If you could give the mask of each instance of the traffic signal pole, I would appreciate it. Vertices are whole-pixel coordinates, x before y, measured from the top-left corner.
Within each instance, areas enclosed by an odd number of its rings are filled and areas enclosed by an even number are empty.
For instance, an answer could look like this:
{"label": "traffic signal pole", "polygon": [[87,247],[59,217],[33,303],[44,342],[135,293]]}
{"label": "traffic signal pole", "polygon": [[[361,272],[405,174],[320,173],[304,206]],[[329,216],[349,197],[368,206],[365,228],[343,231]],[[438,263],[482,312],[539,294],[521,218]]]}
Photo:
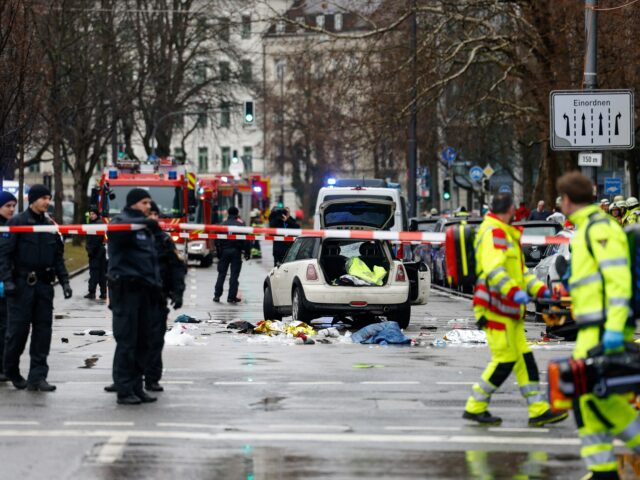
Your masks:
{"label": "traffic signal pole", "polygon": [[411,6],[412,10],[410,32],[410,50],[412,58],[411,66],[412,70],[411,104],[408,143],[408,196],[409,216],[413,217],[417,216],[417,151],[417,0],[411,0]]}
{"label": "traffic signal pole", "polygon": [[[583,78],[583,88],[587,90],[592,90],[597,88],[597,26],[598,14],[597,10],[598,4],[598,0],[585,0],[585,60]],[[582,167],[582,173],[593,179],[597,189],[597,167]]]}

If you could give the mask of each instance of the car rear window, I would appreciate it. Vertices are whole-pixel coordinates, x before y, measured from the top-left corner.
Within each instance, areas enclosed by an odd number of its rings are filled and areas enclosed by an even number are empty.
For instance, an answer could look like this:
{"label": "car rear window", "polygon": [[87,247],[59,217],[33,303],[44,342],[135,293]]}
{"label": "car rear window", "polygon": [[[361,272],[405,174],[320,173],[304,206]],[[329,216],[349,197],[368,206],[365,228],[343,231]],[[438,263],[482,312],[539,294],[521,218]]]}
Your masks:
{"label": "car rear window", "polygon": [[522,232],[526,235],[539,236],[553,236],[557,234],[557,229],[553,226],[534,226],[530,227],[524,226],[524,232]]}
{"label": "car rear window", "polygon": [[430,222],[428,223],[418,223],[418,231],[423,232],[434,232],[436,227],[436,222]]}
{"label": "car rear window", "polygon": [[336,227],[344,225],[369,227],[376,228],[389,228],[393,226],[394,222],[392,209],[392,205],[375,204],[363,202],[331,205],[324,210],[325,228]]}

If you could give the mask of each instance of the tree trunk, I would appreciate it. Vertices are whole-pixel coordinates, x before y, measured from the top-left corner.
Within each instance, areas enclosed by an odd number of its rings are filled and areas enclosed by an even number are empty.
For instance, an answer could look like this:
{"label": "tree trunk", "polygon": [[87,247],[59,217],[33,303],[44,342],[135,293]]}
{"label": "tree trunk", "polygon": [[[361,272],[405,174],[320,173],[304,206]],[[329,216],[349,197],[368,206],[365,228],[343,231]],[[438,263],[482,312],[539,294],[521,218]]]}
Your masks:
{"label": "tree trunk", "polygon": [[63,210],[62,206],[63,196],[63,183],[62,172],[63,168],[62,164],[61,147],[61,138],[56,124],[53,127],[52,143],[53,153],[53,175],[54,197],[54,217],[57,223],[63,223]]}
{"label": "tree trunk", "polygon": [[629,152],[629,157],[627,162],[629,170],[630,182],[630,196],[638,198],[638,161],[640,156],[637,149],[635,149]]}

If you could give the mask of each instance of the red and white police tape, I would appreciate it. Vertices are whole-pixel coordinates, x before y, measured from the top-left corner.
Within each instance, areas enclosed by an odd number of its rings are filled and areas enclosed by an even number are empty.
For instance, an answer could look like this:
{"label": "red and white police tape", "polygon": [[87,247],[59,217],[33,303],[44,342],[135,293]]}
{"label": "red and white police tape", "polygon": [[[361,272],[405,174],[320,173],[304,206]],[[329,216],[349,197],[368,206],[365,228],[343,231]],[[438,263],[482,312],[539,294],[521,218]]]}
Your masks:
{"label": "red and white police tape", "polygon": [[[174,232],[182,232],[181,238],[196,238],[200,239],[223,238],[242,240],[294,241],[295,237],[302,236],[342,239],[377,240],[405,243],[440,244],[445,241],[445,233],[417,232],[403,232],[360,230],[331,230],[289,229],[241,226],[193,224],[185,223],[176,224],[160,223],[163,229]],[[58,233],[72,235],[82,235],[103,234],[110,231],[128,231],[142,229],[145,225],[135,224],[82,224],[78,225],[20,226],[8,226],[0,227],[0,233]],[[521,244],[530,245],[565,244],[569,243],[570,239],[566,237],[533,235],[522,237]]]}

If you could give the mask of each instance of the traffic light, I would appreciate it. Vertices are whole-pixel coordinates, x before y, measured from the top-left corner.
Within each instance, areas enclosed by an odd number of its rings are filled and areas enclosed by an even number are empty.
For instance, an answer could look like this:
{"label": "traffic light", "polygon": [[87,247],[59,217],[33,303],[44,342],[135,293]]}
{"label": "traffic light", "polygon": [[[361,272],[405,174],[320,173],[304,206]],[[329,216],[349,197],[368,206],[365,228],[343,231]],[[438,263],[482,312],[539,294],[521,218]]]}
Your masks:
{"label": "traffic light", "polygon": [[488,178],[483,178],[482,181],[482,188],[483,192],[490,192],[490,179]]}
{"label": "traffic light", "polygon": [[239,161],[238,152],[237,150],[233,150],[232,155],[232,163],[238,163]]}
{"label": "traffic light", "polygon": [[244,123],[247,125],[251,125],[254,123],[255,119],[254,106],[254,102],[252,101],[245,101],[244,104]]}
{"label": "traffic light", "polygon": [[444,179],[443,184],[443,199],[447,201],[451,199],[451,180],[447,178],[448,179]]}

